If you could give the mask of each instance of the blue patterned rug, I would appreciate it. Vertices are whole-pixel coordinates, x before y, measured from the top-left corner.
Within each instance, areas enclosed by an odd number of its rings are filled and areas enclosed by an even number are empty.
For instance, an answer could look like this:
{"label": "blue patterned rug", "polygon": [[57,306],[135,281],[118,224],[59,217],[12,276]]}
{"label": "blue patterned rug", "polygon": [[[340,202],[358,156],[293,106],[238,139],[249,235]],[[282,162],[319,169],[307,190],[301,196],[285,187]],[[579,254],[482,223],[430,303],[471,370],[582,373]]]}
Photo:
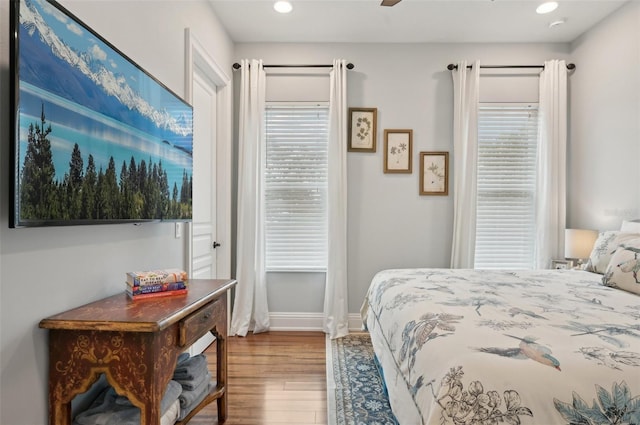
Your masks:
{"label": "blue patterned rug", "polygon": [[397,421],[392,413],[386,393],[374,359],[374,354],[369,335],[365,333],[357,333],[333,340],[327,339],[327,389],[328,425],[397,425]]}

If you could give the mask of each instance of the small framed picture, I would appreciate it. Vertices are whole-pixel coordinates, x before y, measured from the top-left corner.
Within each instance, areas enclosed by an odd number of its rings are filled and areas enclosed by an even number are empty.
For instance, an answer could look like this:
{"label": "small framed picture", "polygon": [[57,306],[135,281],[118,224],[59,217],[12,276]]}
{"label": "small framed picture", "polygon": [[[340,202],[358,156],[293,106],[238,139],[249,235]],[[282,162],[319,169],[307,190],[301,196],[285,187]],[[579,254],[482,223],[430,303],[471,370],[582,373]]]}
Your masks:
{"label": "small framed picture", "polygon": [[444,196],[448,195],[449,152],[420,152],[420,195],[439,195]]}
{"label": "small framed picture", "polygon": [[412,130],[408,129],[386,129],[384,132],[384,173],[412,173]]}
{"label": "small framed picture", "polygon": [[377,108],[349,108],[348,150],[350,152],[376,152],[377,117]]}
{"label": "small framed picture", "polygon": [[572,260],[556,259],[558,260],[552,260],[551,264],[551,268],[557,270],[568,270],[573,268],[574,264]]}

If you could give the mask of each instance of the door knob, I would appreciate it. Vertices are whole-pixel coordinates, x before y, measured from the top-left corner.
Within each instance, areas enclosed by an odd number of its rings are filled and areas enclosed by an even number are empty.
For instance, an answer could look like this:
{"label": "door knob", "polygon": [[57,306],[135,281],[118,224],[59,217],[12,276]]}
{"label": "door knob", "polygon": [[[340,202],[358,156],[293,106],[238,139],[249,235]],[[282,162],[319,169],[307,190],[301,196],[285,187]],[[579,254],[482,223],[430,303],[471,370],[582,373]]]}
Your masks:
{"label": "door knob", "polygon": [[220,246],[222,245],[216,241],[214,241],[212,247],[213,245],[213,249],[215,249]]}

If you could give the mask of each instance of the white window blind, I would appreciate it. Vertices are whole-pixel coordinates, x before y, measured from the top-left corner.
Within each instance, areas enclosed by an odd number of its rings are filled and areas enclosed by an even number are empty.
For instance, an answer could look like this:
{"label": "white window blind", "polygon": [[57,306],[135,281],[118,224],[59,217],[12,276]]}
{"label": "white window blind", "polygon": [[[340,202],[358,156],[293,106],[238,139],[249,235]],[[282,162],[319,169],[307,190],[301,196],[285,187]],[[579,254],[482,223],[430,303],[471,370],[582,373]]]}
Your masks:
{"label": "white window blind", "polygon": [[266,113],[266,132],[265,205],[266,267],[267,271],[326,271],[327,255],[327,197],[328,143],[328,105],[324,104],[303,105],[279,104],[267,104]]}
{"label": "white window blind", "polygon": [[538,125],[538,105],[502,104],[481,104],[479,109],[478,124],[478,153],[477,208],[475,268],[482,269],[512,268],[517,269],[530,269],[534,267],[535,227],[536,162]]}

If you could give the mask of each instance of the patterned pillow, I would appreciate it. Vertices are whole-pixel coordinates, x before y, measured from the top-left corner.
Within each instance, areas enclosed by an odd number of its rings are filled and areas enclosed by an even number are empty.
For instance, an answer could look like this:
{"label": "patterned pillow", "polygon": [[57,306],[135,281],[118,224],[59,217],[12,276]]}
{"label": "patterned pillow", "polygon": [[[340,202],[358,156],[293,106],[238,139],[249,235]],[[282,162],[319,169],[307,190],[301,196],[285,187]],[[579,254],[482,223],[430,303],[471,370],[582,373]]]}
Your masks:
{"label": "patterned pillow", "polygon": [[604,285],[621,289],[634,293],[640,294],[640,239],[634,239],[626,242],[620,245],[613,255],[604,275],[602,280]]}
{"label": "patterned pillow", "polygon": [[619,231],[605,231],[600,233],[595,243],[589,259],[585,267],[585,270],[596,273],[604,274],[613,254],[619,246],[621,244],[634,239],[640,238],[640,234],[636,233],[623,232]]}

